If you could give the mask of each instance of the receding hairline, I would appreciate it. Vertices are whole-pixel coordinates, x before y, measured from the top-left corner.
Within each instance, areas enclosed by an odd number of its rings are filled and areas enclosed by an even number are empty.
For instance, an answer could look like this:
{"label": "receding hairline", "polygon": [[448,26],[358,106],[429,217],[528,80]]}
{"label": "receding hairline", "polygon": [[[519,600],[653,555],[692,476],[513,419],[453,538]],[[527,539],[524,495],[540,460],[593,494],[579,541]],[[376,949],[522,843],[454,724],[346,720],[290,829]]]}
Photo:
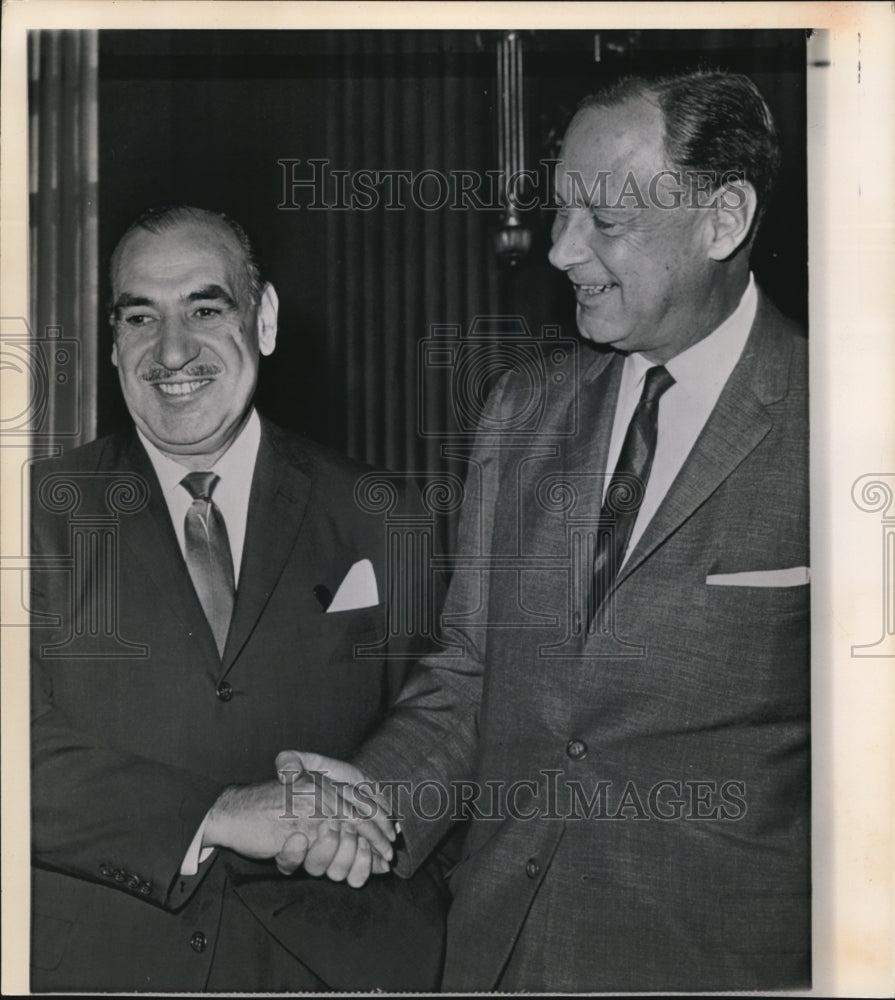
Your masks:
{"label": "receding hairline", "polygon": [[[226,213],[196,206],[180,204],[150,206],[139,214],[127,228],[113,251],[109,261],[109,277],[111,285],[121,256],[128,245],[130,237],[143,230],[153,235],[161,235],[175,231],[182,226],[203,229],[206,239],[211,240],[214,232],[226,231],[235,240],[237,251],[230,259],[236,268],[244,273],[247,283],[247,296],[253,306],[259,306],[266,285],[254,245],[243,227],[234,219]],[[225,240],[217,240],[222,256],[228,256],[230,244]]]}
{"label": "receding hairline", "polygon": [[169,223],[159,231],[141,225],[131,227],[121,236],[112,253],[110,260],[110,270],[112,272],[123,251],[132,240],[141,236],[163,238],[178,231],[188,229],[201,229],[214,230],[225,235],[230,248],[234,249],[237,257],[247,262],[248,257],[238,238],[228,224],[213,213],[209,212],[202,217],[186,218]]}
{"label": "receding hairline", "polygon": [[[664,138],[666,127],[666,116],[660,101],[660,95],[653,91],[647,92],[638,90],[629,93],[619,99],[606,103],[584,103],[576,109],[569,123],[567,134],[575,124],[589,113],[605,113],[622,112],[628,108],[641,108],[655,120],[660,130],[660,135]],[[638,117],[648,117],[644,114]]]}
{"label": "receding hairline", "polygon": [[657,106],[663,122],[663,143],[667,167],[675,168],[712,169],[741,176],[751,182],[758,198],[757,222],[763,217],[774,193],[782,156],[778,129],[772,112],[761,90],[748,74],[732,72],[720,68],[700,67],[692,71],[661,76],[627,76],[583,98],[576,109],[576,114],[590,108],[611,108],[639,98]]}
{"label": "receding hairline", "polygon": [[116,276],[122,256],[132,242],[137,239],[144,238],[163,239],[175,233],[185,230],[212,230],[224,236],[220,243],[221,248],[230,256],[238,273],[243,274],[251,297],[251,283],[248,273],[249,258],[239,239],[227,223],[214,213],[206,210],[192,210],[203,213],[192,218],[183,218],[167,224],[163,229],[157,231],[141,225],[129,228],[122,236],[114,248],[109,263],[109,281],[114,290]]}
{"label": "receding hairline", "polygon": [[661,169],[673,166],[667,143],[667,125],[665,115],[656,95],[649,95],[638,92],[628,94],[620,100],[605,104],[584,104],[577,109],[569,123],[561,146],[560,155],[561,162],[565,158],[569,136],[576,130],[583,127],[583,123],[589,114],[614,113],[623,113],[626,108],[640,106],[644,113],[621,120],[626,130],[637,127],[651,125],[655,126],[656,145],[661,162],[655,165]]}

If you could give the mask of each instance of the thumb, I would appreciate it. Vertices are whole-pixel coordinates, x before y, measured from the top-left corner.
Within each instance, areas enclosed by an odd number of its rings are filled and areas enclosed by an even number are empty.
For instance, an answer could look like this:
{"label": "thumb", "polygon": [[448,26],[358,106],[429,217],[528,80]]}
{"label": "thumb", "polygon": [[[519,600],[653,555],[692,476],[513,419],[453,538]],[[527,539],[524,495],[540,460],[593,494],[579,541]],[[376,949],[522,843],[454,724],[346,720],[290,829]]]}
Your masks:
{"label": "thumb", "polygon": [[296,832],[288,838],[275,858],[276,865],[281,874],[290,875],[300,867],[304,861],[309,847],[309,842],[307,836],[300,832]]}
{"label": "thumb", "polygon": [[275,766],[280,782],[285,784],[289,777],[298,777],[307,770],[304,758],[312,755],[305,755],[298,751],[294,750],[285,750],[278,753],[275,762]]}
{"label": "thumb", "polygon": [[[344,781],[352,784],[365,779],[364,773],[354,766],[346,762],[319,754],[310,752],[293,750],[286,750],[279,753],[276,759],[277,771],[300,775],[305,772],[316,772],[336,781]],[[280,773],[281,782],[285,780]]]}
{"label": "thumb", "polygon": [[293,750],[284,750],[277,755],[275,764],[281,783],[286,783],[287,779],[286,775],[296,778],[307,772],[317,772],[339,780],[354,782],[363,778],[363,773],[351,765],[336,759],[312,752]]}

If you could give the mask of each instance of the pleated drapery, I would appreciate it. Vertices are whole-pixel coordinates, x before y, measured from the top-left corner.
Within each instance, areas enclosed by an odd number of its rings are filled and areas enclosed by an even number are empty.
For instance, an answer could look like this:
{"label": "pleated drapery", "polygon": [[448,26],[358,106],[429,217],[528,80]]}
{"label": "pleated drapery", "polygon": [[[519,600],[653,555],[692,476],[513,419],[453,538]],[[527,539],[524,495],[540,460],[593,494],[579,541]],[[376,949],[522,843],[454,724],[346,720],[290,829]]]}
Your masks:
{"label": "pleated drapery", "polygon": [[[387,468],[433,472],[453,466],[438,430],[454,428],[451,369],[426,367],[422,342],[432,338],[435,328],[453,327],[465,336],[476,316],[494,314],[498,308],[498,272],[489,244],[489,231],[499,222],[499,214],[458,205],[453,195],[443,207],[428,208],[411,198],[408,185],[396,184],[395,207],[388,207],[390,188],[380,186],[380,204],[368,211],[327,211],[326,253],[328,370],[343,381],[332,393],[332,426],[341,424],[348,454]],[[477,177],[494,168],[493,68],[483,77],[465,71],[462,54],[452,48],[450,32],[331,32],[328,49],[340,53],[341,73],[327,93],[327,150],[333,163],[348,170],[408,171],[416,176],[435,167],[452,186],[458,171],[473,171]],[[438,202],[437,179],[419,187],[429,205]]]}
{"label": "pleated drapery", "polygon": [[41,385],[35,388],[46,396],[39,425],[34,428],[43,441],[69,449],[92,439],[97,431],[97,311],[98,277],[97,240],[98,162],[98,31],[42,31],[29,34],[30,252],[30,326]]}

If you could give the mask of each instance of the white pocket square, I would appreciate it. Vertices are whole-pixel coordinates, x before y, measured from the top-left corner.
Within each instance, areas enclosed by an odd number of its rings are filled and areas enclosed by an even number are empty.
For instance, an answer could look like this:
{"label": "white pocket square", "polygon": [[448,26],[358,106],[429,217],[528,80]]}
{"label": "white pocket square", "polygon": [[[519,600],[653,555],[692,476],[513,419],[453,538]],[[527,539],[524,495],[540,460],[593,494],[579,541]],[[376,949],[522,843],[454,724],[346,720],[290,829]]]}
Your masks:
{"label": "white pocket square", "polygon": [[327,609],[327,613],[357,609],[374,606],[379,603],[378,590],[373,566],[369,559],[362,559],[352,565],[339,587]]}
{"label": "white pocket square", "polygon": [[705,581],[707,585],[731,586],[768,587],[790,587],[808,584],[810,576],[809,567],[804,566],[783,569],[763,571],[752,571],[733,573],[708,575]]}

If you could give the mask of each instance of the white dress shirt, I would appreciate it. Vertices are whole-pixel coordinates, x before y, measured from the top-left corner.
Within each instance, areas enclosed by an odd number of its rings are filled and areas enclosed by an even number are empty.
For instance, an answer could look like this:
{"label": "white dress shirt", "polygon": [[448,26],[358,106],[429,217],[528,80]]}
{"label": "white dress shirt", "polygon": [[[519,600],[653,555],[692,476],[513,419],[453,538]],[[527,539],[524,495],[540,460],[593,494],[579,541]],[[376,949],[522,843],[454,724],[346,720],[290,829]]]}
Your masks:
{"label": "white dress shirt", "polygon": [[[676,381],[662,396],[659,403],[656,449],[643,500],[632,531],[625,557],[629,555],[657,510],[693,447],[744,349],[757,309],[757,292],[752,274],[736,309],[718,328],[689,348],[668,361],[664,366]],[[656,364],[639,353],[631,353],[625,359],[607,461],[606,473],[615,470],[629,423],[641,396],[646,371]],[[607,475],[603,492],[604,498],[610,482]]]}
{"label": "white dress shirt", "polygon": [[[236,439],[213,467],[207,470],[215,473],[221,478],[215,488],[212,499],[219,509],[225,522],[233,563],[234,577],[238,585],[247,520],[250,490],[261,436],[260,418],[253,408],[246,424]],[[181,550],[185,558],[185,517],[193,501],[191,495],[180,483],[190,470],[164,454],[138,430],[138,434],[147,452],[161,487]]]}
{"label": "white dress shirt", "polygon": [[[261,426],[257,412],[253,409],[243,429],[225,453],[211,469],[200,471],[213,471],[220,477],[213,494],[213,499],[224,519],[234,567],[234,577],[238,586],[247,521],[250,491],[261,437]],[[181,551],[185,555],[185,516],[194,500],[180,482],[191,471],[165,455],[138,430],[138,434],[153,466],[164,496]],[[180,869],[181,875],[192,876],[197,874],[199,866],[211,856],[213,848],[201,848],[205,824],[204,819],[186,853]]]}

